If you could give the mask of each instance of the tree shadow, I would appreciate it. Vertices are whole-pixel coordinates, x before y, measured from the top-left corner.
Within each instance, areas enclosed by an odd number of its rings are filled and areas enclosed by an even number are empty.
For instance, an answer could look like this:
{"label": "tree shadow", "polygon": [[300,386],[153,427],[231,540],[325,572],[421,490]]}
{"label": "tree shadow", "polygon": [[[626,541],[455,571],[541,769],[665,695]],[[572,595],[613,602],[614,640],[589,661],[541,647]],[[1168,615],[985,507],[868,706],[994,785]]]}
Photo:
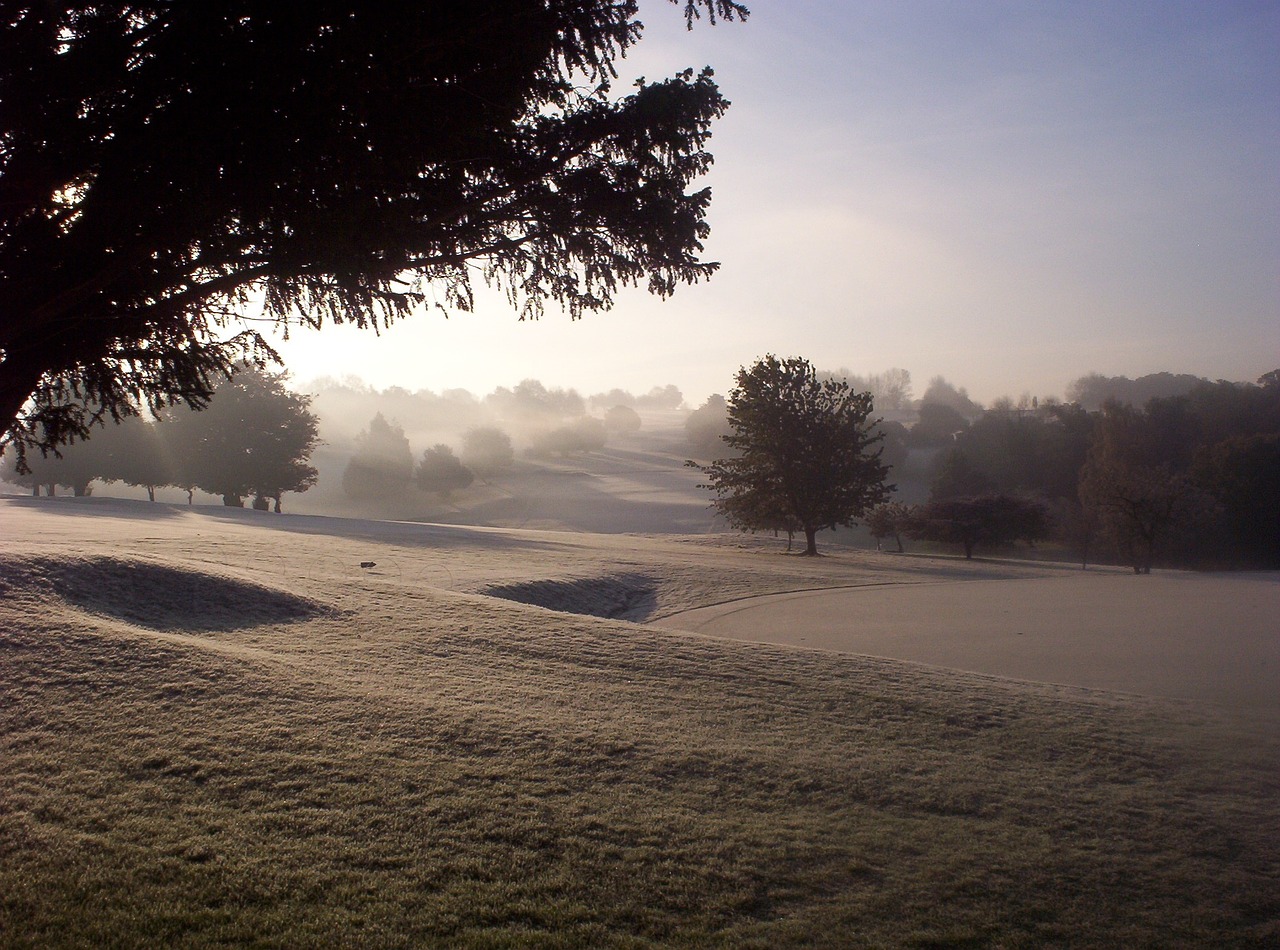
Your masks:
{"label": "tree shadow", "polygon": [[52,498],[9,494],[0,496],[6,506],[38,510],[42,513],[61,515],[114,517],[132,519],[162,520],[179,517],[186,511],[193,510],[184,505],[109,497],[92,497],[56,496]]}

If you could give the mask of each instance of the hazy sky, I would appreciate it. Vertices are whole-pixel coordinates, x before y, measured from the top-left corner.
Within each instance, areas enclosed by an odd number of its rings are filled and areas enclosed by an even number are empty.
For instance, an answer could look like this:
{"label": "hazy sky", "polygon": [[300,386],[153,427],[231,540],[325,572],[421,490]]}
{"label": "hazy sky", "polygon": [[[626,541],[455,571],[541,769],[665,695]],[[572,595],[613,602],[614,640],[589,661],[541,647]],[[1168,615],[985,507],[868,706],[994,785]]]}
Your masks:
{"label": "hazy sky", "polygon": [[641,3],[647,36],[622,66],[622,86],[639,74],[654,79],[710,63],[733,106],[714,131],[710,258],[723,264],[718,276],[663,303],[639,290],[623,294],[614,309],[574,323],[552,311],[539,323],[519,324],[502,297],[484,296],[478,313],[448,319],[426,311],[379,337],[342,328],[299,333],[281,349],[297,381],[352,372],[379,387],[488,390],[529,377],[590,392],[676,383],[692,402],[729,389],[735,369],[767,352],[807,357],[820,367],[870,373],[897,366],[911,370],[917,395],[939,373],[985,402],[1004,394],[1060,395],[1069,381],[1089,371],[1135,376],[1161,370],[1251,381],[1280,362],[1280,3],[1227,1],[755,0],[750,21],[684,31],[679,9],[657,0]]}

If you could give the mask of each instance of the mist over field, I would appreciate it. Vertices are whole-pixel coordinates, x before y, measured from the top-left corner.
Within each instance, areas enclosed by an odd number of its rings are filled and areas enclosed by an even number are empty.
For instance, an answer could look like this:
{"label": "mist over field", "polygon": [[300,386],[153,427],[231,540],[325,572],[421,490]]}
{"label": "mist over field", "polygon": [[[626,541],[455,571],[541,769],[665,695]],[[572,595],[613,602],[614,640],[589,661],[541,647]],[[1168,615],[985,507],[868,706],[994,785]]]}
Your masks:
{"label": "mist over field", "polygon": [[[687,533],[728,529],[698,468],[726,455],[725,436],[731,433],[724,394],[691,402],[674,384],[656,385],[638,395],[619,388],[588,394],[527,379],[480,395],[464,389],[377,389],[354,377],[299,382],[283,377],[313,420],[314,441],[303,460],[315,473],[276,499],[286,510],[300,513],[615,532]],[[981,405],[961,386],[937,376],[924,386],[900,368],[864,376],[842,368],[817,373],[873,395],[872,425],[894,503],[918,507],[937,500],[1001,492],[1028,496],[1044,507],[1053,531],[1038,544],[1003,547],[1022,556],[1123,562],[1126,554],[1103,538],[1082,556],[1080,494],[1085,463],[1100,441],[1105,407],[1132,407],[1149,430],[1143,463],[1187,473],[1204,497],[1199,525],[1165,533],[1163,563],[1180,566],[1274,566],[1276,542],[1270,535],[1237,543],[1230,533],[1275,520],[1258,505],[1270,492],[1248,480],[1266,477],[1267,460],[1213,462],[1211,454],[1244,439],[1272,439],[1280,424],[1273,373],[1255,385],[1160,373],[1134,379],[1090,374],[1076,378],[1063,395],[1022,393]],[[211,437],[194,430],[166,450],[165,474],[134,474],[137,465],[108,464],[95,455],[145,456],[154,449],[117,443],[115,426],[91,430],[90,441],[63,449],[67,459],[43,458],[15,491],[60,485],[59,491],[178,501],[232,502],[210,487],[227,480],[195,471],[180,477],[169,471],[173,460],[192,456],[192,440],[212,445]],[[240,409],[215,426],[219,458],[202,448],[211,466],[248,449],[237,446],[264,410]],[[823,532],[829,541],[863,547],[883,546],[859,517],[859,526]],[[176,408],[158,422],[200,423],[206,416]],[[916,550],[948,551],[947,543],[921,537]],[[0,477],[15,480],[11,458],[0,466]],[[1253,465],[1246,471],[1210,470],[1223,465]],[[900,530],[890,544],[903,545]]]}

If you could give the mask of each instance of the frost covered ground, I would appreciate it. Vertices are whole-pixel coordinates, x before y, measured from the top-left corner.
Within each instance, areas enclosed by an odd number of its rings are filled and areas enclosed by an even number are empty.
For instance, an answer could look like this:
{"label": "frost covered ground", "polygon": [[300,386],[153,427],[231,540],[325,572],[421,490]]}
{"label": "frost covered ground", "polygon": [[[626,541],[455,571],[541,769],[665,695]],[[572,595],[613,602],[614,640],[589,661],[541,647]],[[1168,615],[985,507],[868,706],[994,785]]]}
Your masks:
{"label": "frost covered ground", "polygon": [[[13,946],[181,944],[343,945],[1116,946],[1270,946],[1280,939],[1280,738],[1270,709],[1025,681],[888,659],[692,635],[681,612],[773,593],[847,587],[911,596],[962,590],[960,615],[973,616],[979,591],[1028,590],[1066,576],[1066,569],[1029,563],[884,556],[846,551],[816,560],[780,556],[776,544],[733,536],[648,536],[389,523],[92,499],[0,498],[0,935]],[[775,639],[799,638],[806,624],[792,622]]]}

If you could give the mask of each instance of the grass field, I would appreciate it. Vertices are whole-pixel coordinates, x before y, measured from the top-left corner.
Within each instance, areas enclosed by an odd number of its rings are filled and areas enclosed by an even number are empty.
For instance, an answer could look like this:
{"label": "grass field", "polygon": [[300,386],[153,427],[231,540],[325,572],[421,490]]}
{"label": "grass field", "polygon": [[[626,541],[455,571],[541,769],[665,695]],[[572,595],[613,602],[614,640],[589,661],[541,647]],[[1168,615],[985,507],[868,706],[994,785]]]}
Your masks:
{"label": "grass field", "polygon": [[710,603],[763,592],[930,579],[1039,577],[1054,567],[840,553],[818,560],[782,557],[749,539],[641,537],[380,523],[108,501],[0,500],[0,941],[7,946],[741,946],[1262,947],[1280,944],[1280,740],[1274,719],[1128,695],[1038,685],[884,660],[706,638],[638,623]]}

